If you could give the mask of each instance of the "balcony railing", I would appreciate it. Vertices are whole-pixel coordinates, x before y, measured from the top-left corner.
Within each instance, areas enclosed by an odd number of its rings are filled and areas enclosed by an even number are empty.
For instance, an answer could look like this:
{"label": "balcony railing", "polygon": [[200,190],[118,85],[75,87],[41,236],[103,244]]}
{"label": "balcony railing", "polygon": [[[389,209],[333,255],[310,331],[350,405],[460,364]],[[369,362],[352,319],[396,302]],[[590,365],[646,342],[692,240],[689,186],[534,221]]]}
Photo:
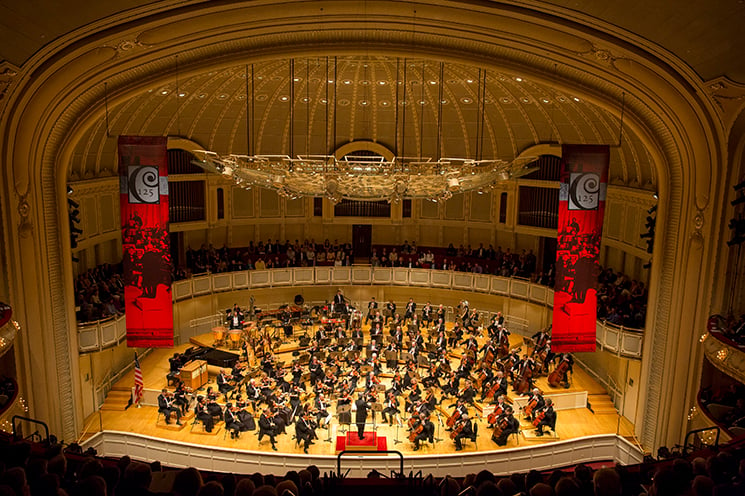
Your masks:
{"label": "balcony railing", "polygon": [[[196,297],[222,292],[290,286],[342,285],[377,285],[423,287],[455,290],[497,295],[522,300],[552,308],[554,293],[551,288],[532,283],[524,279],[463,272],[397,267],[348,266],[344,267],[323,266],[244,271],[202,275],[174,282],[172,288],[172,296],[175,303]],[[620,356],[641,359],[644,335],[644,331],[597,321],[597,341],[599,346]],[[115,320],[79,328],[80,352],[94,351],[115,345],[125,337],[124,316]],[[488,310],[481,315],[490,317]]]}

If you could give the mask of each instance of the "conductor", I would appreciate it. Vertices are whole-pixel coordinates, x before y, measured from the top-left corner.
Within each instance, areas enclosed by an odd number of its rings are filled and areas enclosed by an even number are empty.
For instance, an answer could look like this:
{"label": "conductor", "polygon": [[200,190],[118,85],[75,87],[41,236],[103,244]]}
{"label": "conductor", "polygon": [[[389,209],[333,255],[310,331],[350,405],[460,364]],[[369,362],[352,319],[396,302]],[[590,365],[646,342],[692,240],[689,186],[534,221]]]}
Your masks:
{"label": "conductor", "polygon": [[336,313],[347,314],[346,300],[340,288],[335,295],[333,299],[333,305],[334,307],[333,312]]}
{"label": "conductor", "polygon": [[355,421],[357,425],[358,432],[358,436],[359,440],[364,440],[364,435],[365,423],[367,415],[367,411],[370,407],[369,403],[365,401],[364,397],[361,393],[355,403],[356,411]]}

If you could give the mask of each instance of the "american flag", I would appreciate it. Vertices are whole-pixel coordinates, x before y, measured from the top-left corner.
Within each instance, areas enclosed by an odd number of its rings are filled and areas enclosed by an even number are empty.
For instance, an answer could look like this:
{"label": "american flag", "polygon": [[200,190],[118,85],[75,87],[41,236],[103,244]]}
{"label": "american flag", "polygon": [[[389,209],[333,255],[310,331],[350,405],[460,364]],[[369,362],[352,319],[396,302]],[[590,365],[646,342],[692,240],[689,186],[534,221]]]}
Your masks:
{"label": "american flag", "polygon": [[134,371],[134,403],[138,405],[143,393],[144,388],[143,377],[142,372],[139,360],[136,351],[134,357],[134,362],[135,366]]}

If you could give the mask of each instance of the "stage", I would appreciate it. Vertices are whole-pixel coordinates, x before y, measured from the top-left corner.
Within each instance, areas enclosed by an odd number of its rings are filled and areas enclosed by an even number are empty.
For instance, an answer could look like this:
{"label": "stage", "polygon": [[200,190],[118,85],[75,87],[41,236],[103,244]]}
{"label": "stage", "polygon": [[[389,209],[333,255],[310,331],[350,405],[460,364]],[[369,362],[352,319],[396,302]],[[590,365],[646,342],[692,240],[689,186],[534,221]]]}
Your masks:
{"label": "stage", "polygon": [[[545,375],[536,380],[536,386],[556,402],[557,410],[556,431],[542,437],[536,437],[533,425],[520,416],[520,433],[509,437],[507,445],[499,448],[491,439],[491,430],[486,420],[489,409],[477,402],[469,411],[479,433],[475,442],[466,439],[463,451],[457,452],[444,425],[455,399],[446,399],[439,405],[432,419],[435,425],[435,444],[424,442],[416,452],[409,440],[404,416],[404,425],[380,424],[380,414],[376,413],[376,423],[365,428],[385,440],[387,449],[401,452],[408,462],[435,472],[446,465],[450,474],[456,465],[464,470],[473,462],[475,467],[481,464],[531,459],[536,465],[543,456],[547,468],[560,461],[557,454],[564,453],[567,464],[602,459],[633,463],[643,455],[633,442],[633,425],[626,419],[618,415],[604,389],[579,367],[575,366],[570,388],[549,388]],[[166,460],[164,453],[200,451],[202,458],[211,462],[198,468],[222,471],[238,470],[230,467],[215,468],[213,458],[247,459],[246,463],[276,468],[306,466],[310,463],[323,465],[333,469],[339,448],[337,438],[346,436],[350,426],[338,424],[335,417],[329,429],[316,429],[318,438],[305,456],[302,445],[294,440],[294,425],[288,426],[287,433],[276,437],[278,452],[272,452],[268,437],[258,443],[257,430],[242,432],[238,440],[226,435],[222,422],[217,423],[212,433],[204,433],[200,424],[194,424],[192,411],[183,420],[183,426],[166,425],[157,410],[155,397],[166,384],[166,375],[169,370],[168,357],[193,345],[209,346],[213,344],[212,333],[192,337],[192,342],[172,349],[155,349],[141,360],[145,392],[142,407],[103,409],[86,419],[86,433],[83,438],[84,446],[95,446],[101,454],[119,456],[126,454],[140,458]],[[275,351],[276,358],[289,364],[293,360],[292,352],[298,349],[297,339],[289,339]],[[134,374],[130,371],[114,386],[113,391],[130,391],[134,383]],[[196,466],[196,459],[173,458],[170,462],[176,466]],[[203,393],[208,385],[216,389],[214,366],[210,368],[209,382],[196,393]],[[460,350],[453,350],[451,361],[455,368],[460,357]],[[511,347],[522,345],[523,339],[518,336],[511,336]],[[383,364],[383,384],[389,385],[391,376]],[[510,398],[519,406],[523,400],[510,389]],[[389,462],[398,465],[396,459],[378,456],[387,467]],[[448,463],[433,461],[445,455],[453,456]],[[356,438],[356,426],[352,423],[351,428]],[[520,469],[506,468],[505,473]],[[594,412],[587,408],[589,402]]]}

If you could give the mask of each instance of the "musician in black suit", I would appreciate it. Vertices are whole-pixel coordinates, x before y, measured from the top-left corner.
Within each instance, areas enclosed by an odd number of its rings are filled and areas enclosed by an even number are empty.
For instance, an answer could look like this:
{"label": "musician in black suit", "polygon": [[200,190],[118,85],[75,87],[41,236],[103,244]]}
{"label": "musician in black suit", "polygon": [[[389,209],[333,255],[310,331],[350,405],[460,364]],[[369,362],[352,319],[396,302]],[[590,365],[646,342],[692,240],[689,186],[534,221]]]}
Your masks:
{"label": "musician in black suit", "polygon": [[555,431],[555,426],[557,417],[555,412],[553,408],[553,403],[551,398],[547,398],[545,401],[545,405],[543,409],[543,418],[541,419],[536,427],[536,436],[544,436],[543,428],[547,428],[550,430]]}
{"label": "musician in black suit", "polygon": [[368,408],[370,408],[370,404],[365,400],[363,395],[361,393],[355,403],[356,410],[355,419],[356,425],[357,423],[358,436],[360,440],[364,439],[365,422],[366,422]]}
{"label": "musician in black suit", "polygon": [[317,437],[315,430],[315,425],[308,412],[304,412],[304,414],[295,422],[296,438],[298,445],[302,440],[304,444],[304,453],[308,454],[308,447],[313,444],[313,439]]}
{"label": "musician in black suit", "polygon": [[383,323],[387,324],[389,319],[391,319],[391,320],[395,317],[396,313],[396,305],[392,300],[388,300],[390,301],[386,304],[386,309],[385,322]]}
{"label": "musician in black suit", "polygon": [[507,444],[507,440],[510,435],[519,431],[519,422],[513,415],[513,410],[511,406],[506,405],[504,411],[497,419],[496,424],[502,428],[502,431],[499,436],[492,435],[492,440],[499,446],[504,446]]}
{"label": "musician in black suit", "polygon": [[384,408],[382,412],[383,422],[391,424],[396,420],[397,420],[400,414],[399,407],[399,401],[394,392],[395,391],[389,391],[386,400],[384,404]]}
{"label": "musician in black suit", "polygon": [[403,316],[404,323],[407,322],[413,318],[415,314],[416,310],[416,304],[413,299],[414,298],[409,298],[409,300],[406,305],[404,317]]}
{"label": "musician in black suit", "polygon": [[160,395],[158,395],[158,411],[164,414],[166,424],[170,424],[170,419],[171,413],[176,413],[177,425],[181,425],[180,419],[181,417],[181,409],[175,405],[174,398],[166,388],[163,388]]}
{"label": "musician in black suit", "polygon": [[427,304],[423,307],[421,315],[421,319],[425,324],[428,328],[433,318],[433,310],[429,301]]}
{"label": "musician in black suit", "polygon": [[429,415],[421,414],[418,422],[414,425],[413,430],[417,430],[421,426],[422,428],[420,432],[415,436],[414,441],[414,446],[413,450],[415,451],[419,450],[421,441],[429,440],[430,442],[434,442],[434,434],[435,428],[434,424],[430,421]]}
{"label": "musician in black suit", "polygon": [[368,324],[369,321],[372,320],[378,308],[378,303],[375,298],[374,295],[369,302],[368,305],[368,312],[365,319],[365,324]]}
{"label": "musician in black suit", "polygon": [[231,404],[233,403],[227,403],[224,413],[224,420],[226,429],[231,430],[231,439],[238,439],[242,424],[238,417],[237,412],[238,409]]}
{"label": "musician in black suit", "polygon": [[467,438],[472,439],[470,440],[475,441],[471,419],[469,418],[467,414],[463,414],[460,419],[461,427],[459,433],[454,437],[455,447],[455,451],[460,451],[463,449],[462,444],[462,439]]}
{"label": "musician in black suit", "polygon": [[195,407],[195,416],[197,420],[203,422],[204,426],[206,432],[212,432],[214,425],[214,419],[212,415],[208,412],[206,401],[202,395],[197,398],[197,403]]}
{"label": "musician in black suit", "polygon": [[216,380],[218,389],[225,397],[226,402],[228,398],[227,393],[233,390],[234,386],[230,384],[231,376],[228,375],[225,369],[221,369],[218,375]]}
{"label": "musician in black suit", "polygon": [[272,418],[271,410],[267,407],[262,413],[259,419],[259,428],[258,441],[260,442],[264,435],[269,436],[273,450],[277,451],[275,438],[276,434],[276,427]]}
{"label": "musician in black suit", "polygon": [[346,304],[346,300],[340,288],[335,295],[333,300],[334,308],[334,313],[339,313],[346,314],[347,312]]}

